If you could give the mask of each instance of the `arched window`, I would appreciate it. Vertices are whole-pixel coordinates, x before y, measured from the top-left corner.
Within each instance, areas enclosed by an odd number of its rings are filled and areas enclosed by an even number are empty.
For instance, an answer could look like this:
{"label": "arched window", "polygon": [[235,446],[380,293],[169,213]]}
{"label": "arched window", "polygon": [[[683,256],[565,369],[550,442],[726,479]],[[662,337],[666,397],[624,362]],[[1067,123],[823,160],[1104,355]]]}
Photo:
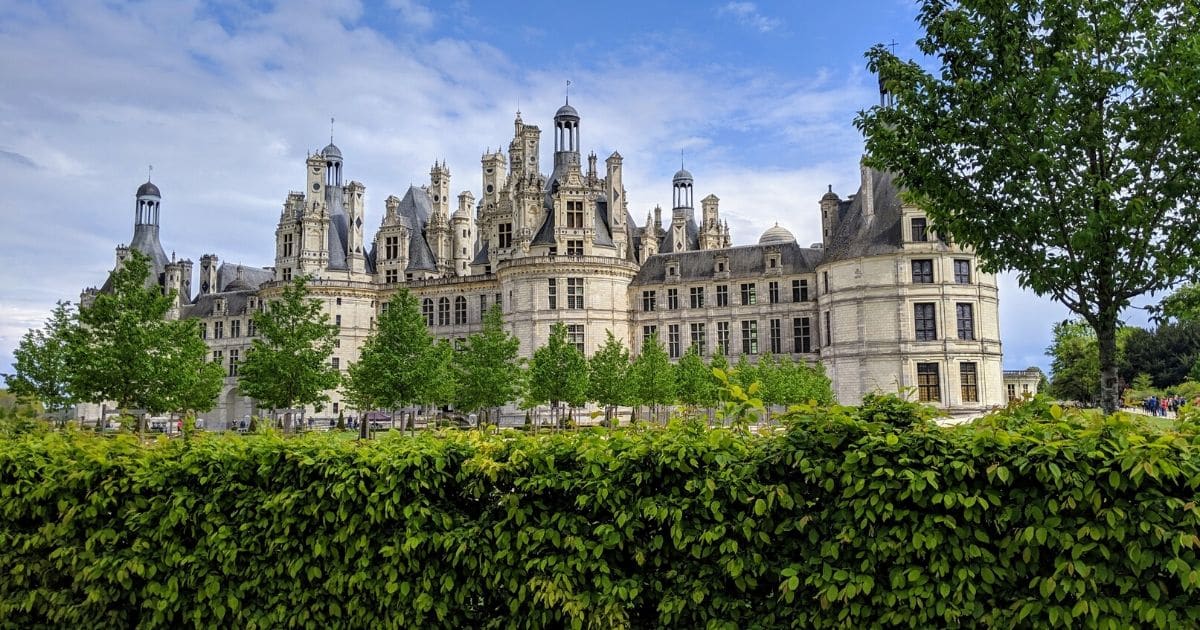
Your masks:
{"label": "arched window", "polygon": [[448,298],[443,297],[439,299],[438,306],[438,325],[450,325],[450,302]]}
{"label": "arched window", "polygon": [[454,324],[467,324],[467,299],[463,296],[459,296],[455,298],[454,315]]}
{"label": "arched window", "polygon": [[434,312],[432,299],[427,298],[422,301],[422,313],[425,319],[427,326],[434,326]]}

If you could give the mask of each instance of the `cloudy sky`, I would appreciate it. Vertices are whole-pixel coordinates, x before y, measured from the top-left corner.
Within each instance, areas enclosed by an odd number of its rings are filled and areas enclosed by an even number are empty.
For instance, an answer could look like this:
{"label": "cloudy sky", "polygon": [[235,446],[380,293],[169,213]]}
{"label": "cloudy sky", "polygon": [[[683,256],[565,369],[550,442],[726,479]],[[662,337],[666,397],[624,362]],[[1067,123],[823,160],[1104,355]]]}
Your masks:
{"label": "cloudy sky", "polygon": [[[843,197],[856,191],[862,140],[852,124],[856,112],[878,101],[874,80],[865,70],[863,52],[877,42],[896,40],[898,55],[915,55],[915,7],[899,0],[833,2],[524,2],[314,1],[32,2],[8,0],[0,4],[0,330],[0,372],[9,372],[13,349],[26,329],[40,325],[57,299],[76,301],[81,288],[101,284],[113,263],[114,247],[132,237],[134,192],[153,164],[153,180],[162,190],[162,242],[167,251],[196,261],[205,253],[252,265],[272,265],[274,229],[286,193],[304,186],[304,157],[329,142],[330,126],[345,156],[346,176],[366,185],[368,225],[378,222],[385,197],[426,181],[433,160],[447,160],[454,190],[480,191],[479,157],[485,150],[508,145],[517,108],[526,121],[548,129],[570,79],[570,102],[580,110],[583,149],[624,155],[631,210],[640,223],[655,204],[670,204],[670,178],[683,157],[696,178],[697,196],[717,194],[736,243],[751,243],[776,221],[806,243],[819,241],[818,200],[830,183]],[[1007,369],[1042,364],[1052,322],[1066,317],[1064,308],[1020,290],[1011,276],[1004,276],[1001,319]]]}

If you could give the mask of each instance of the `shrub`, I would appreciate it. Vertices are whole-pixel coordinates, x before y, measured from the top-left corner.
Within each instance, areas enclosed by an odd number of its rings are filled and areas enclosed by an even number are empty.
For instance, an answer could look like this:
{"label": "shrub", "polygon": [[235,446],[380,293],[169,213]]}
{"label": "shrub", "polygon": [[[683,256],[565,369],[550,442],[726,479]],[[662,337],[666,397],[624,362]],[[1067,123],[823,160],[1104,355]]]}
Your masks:
{"label": "shrub", "polygon": [[143,445],[128,435],[103,438],[70,432],[0,438],[0,619],[15,626],[454,627],[766,627],[1019,625],[1194,626],[1200,623],[1200,531],[1198,438],[1193,431],[1159,433],[1121,417],[1109,420],[1050,407],[1023,420],[1019,432],[992,421],[946,429],[920,422],[922,410],[884,422],[863,420],[856,409],[800,407],[783,419],[783,429],[762,436],[706,427],[700,422],[535,435],[456,432],[353,442],[315,433],[292,439],[269,433],[234,439],[215,434]]}

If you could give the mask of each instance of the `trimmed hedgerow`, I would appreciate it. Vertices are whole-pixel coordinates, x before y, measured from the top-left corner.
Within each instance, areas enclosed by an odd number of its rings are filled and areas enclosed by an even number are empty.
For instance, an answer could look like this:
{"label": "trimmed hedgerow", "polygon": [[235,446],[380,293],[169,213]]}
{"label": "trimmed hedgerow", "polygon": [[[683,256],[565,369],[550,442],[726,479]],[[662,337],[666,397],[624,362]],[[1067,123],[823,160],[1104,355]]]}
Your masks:
{"label": "trimmed hedgerow", "polygon": [[940,429],[917,417],[897,420],[901,404],[866,413],[846,408],[795,410],[779,432],[756,436],[680,422],[672,427],[530,436],[451,433],[354,443],[313,436],[303,438],[202,436],[144,446],[134,440],[62,433],[0,439],[0,620],[15,626],[103,627],[213,625],[236,627],[762,627],[1016,625],[1193,627],[1200,623],[1200,510],[1197,505],[1200,465],[1195,431],[1157,433],[1123,418],[1103,420],[1044,406],[1013,410],[967,427]]}

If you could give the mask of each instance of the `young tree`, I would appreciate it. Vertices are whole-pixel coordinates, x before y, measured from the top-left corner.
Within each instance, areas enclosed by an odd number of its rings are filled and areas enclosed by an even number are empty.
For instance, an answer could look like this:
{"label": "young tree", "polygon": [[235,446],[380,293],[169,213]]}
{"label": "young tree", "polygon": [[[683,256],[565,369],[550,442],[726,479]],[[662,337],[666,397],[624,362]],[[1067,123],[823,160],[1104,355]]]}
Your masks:
{"label": "young tree", "polygon": [[1071,320],[1060,322],[1054,326],[1052,343],[1045,353],[1052,358],[1051,368],[1052,376],[1050,387],[1051,395],[1061,400],[1074,400],[1090,406],[1099,396],[1099,355],[1095,331],[1084,322]]}
{"label": "young tree", "polygon": [[[100,293],[90,307],[81,309],[78,315],[79,326],[71,327],[67,344],[72,376],[71,389],[79,400],[114,401],[123,415],[135,408],[155,413],[171,410],[205,410],[211,407],[220,386],[220,369],[206,368],[207,352],[194,321],[169,321],[165,318],[175,298],[173,293],[164,295],[159,287],[149,282],[150,260],[135,249],[111,276],[111,292]],[[144,431],[145,417],[139,419],[139,431]]]}
{"label": "young tree", "polygon": [[[499,305],[493,305],[484,316],[482,331],[469,336],[463,348],[454,355],[453,367],[457,384],[456,407],[469,412],[477,412],[482,410],[498,412],[499,408],[511,401],[518,399],[523,385],[522,362],[518,355],[520,341],[503,330],[502,312]],[[498,421],[498,416],[494,418],[490,412],[486,417]]]}
{"label": "young tree", "polygon": [[426,402],[448,402],[449,396],[436,401],[431,400],[437,386],[444,385],[449,378],[446,368],[448,355],[436,345],[421,313],[418,300],[406,289],[401,289],[393,297],[376,321],[376,327],[362,348],[359,360],[349,365],[343,384],[344,394],[353,407],[363,412],[376,409],[387,409],[393,412],[397,409]]}
{"label": "young tree", "polygon": [[629,404],[631,393],[629,378],[630,367],[629,354],[623,343],[617,339],[611,330],[607,330],[605,342],[589,361],[588,398],[604,406],[606,426],[614,426],[616,407]]}
{"label": "young tree", "polygon": [[[328,392],[340,383],[339,371],[333,368],[330,361],[338,328],[331,324],[319,301],[308,298],[307,278],[299,277],[285,287],[280,297],[269,302],[267,309],[252,315],[258,333],[239,370],[239,389],[244,395],[254,398],[265,407],[273,409],[289,409],[319,404],[329,400]],[[293,430],[293,419],[290,410],[285,417],[285,431]]]}
{"label": "young tree", "polygon": [[929,214],[934,230],[979,253],[987,271],[1015,270],[1022,285],[1062,302],[1097,332],[1101,408],[1114,412],[1118,398],[1116,333],[1120,312],[1138,295],[1167,288],[1194,275],[1200,240],[1195,237],[1195,210],[1200,201],[1200,48],[1194,44],[1200,18],[1191,1],[1085,2],[1046,0],[999,4],[982,0],[923,0],[919,20],[926,34],[918,48],[941,66],[931,74],[914,61],[903,62],[881,45],[868,52],[869,66],[895,103],[861,113],[855,123],[866,133],[867,163],[894,172],[913,200]]}
{"label": "young tree", "polygon": [[676,399],[676,386],[674,369],[662,344],[655,333],[645,342],[641,353],[633,363],[631,369],[631,379],[633,383],[635,404],[651,407],[653,418],[659,420],[661,406],[674,403]]}
{"label": "young tree", "polygon": [[530,363],[527,395],[529,402],[536,404],[550,403],[555,419],[556,426],[563,428],[563,420],[559,411],[559,402],[566,402],[569,407],[581,406],[587,400],[588,376],[587,362],[582,353],[572,344],[568,343],[566,326],[560,322],[554,325],[546,345],[535,350]]}
{"label": "young tree", "polygon": [[75,315],[69,303],[59,301],[50,318],[42,328],[28,330],[14,351],[14,374],[4,376],[9,391],[23,401],[38,401],[47,411],[62,414],[75,402],[70,390],[70,372],[72,364],[68,356],[68,341],[76,324]]}
{"label": "young tree", "polygon": [[675,369],[677,394],[680,402],[690,406],[710,409],[716,405],[717,399],[717,389],[711,369],[706,365],[700,357],[697,348],[693,344],[679,361]]}

